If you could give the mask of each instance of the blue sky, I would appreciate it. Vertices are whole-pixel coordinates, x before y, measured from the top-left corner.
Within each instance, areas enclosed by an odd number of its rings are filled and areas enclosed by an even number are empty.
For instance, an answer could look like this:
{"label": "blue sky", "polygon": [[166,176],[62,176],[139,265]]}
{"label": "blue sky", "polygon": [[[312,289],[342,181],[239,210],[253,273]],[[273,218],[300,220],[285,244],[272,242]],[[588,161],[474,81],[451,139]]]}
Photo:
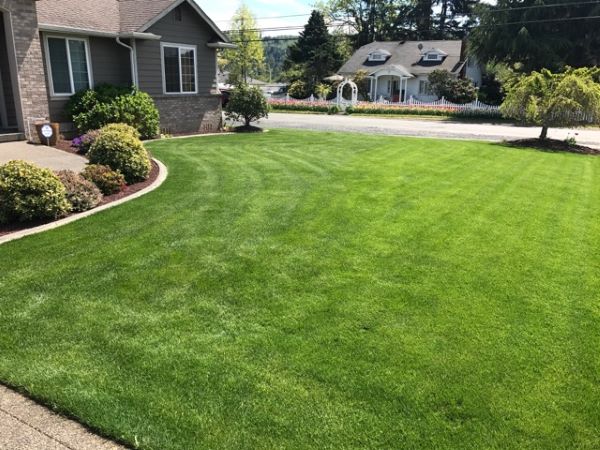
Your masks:
{"label": "blue sky", "polygon": [[[315,0],[245,0],[246,5],[251,9],[256,17],[261,19],[258,22],[260,28],[269,28],[285,26],[304,25],[307,21]],[[222,29],[226,30],[229,26],[229,20],[235,11],[241,4],[243,0],[195,0],[200,6],[217,24]],[[298,15],[305,14],[305,16],[298,17],[276,18],[269,19],[269,17],[273,17],[293,15]],[[283,34],[297,34],[298,31],[288,31]],[[281,33],[264,33],[271,35],[281,34]]]}

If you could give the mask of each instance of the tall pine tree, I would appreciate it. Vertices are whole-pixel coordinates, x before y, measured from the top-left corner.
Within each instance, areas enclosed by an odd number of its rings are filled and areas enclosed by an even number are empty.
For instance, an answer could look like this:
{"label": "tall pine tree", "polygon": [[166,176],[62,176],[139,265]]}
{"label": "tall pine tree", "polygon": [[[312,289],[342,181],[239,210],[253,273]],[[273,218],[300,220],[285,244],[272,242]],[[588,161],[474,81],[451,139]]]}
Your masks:
{"label": "tall pine tree", "polygon": [[310,91],[326,77],[336,72],[343,63],[345,57],[340,50],[340,46],[336,42],[335,38],[329,33],[323,14],[316,10],[311,13],[308,23],[300,34],[297,42],[288,49],[288,56],[285,65],[287,72],[296,74],[293,78],[304,82]]}

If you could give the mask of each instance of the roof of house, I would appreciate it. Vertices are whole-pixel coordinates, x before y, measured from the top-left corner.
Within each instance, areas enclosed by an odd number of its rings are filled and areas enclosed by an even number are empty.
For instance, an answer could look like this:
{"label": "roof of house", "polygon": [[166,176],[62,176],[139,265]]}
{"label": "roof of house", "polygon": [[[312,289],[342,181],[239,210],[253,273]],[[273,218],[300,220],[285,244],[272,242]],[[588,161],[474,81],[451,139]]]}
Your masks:
{"label": "roof of house", "polygon": [[[459,40],[438,40],[436,41],[400,41],[374,42],[359,48],[338,72],[343,75],[353,74],[361,70],[367,71],[370,75],[385,68],[392,69],[401,68],[413,75],[427,74],[437,69],[443,69],[455,73],[460,71],[465,63],[461,58],[463,42]],[[383,49],[391,54],[385,61],[369,61],[369,54],[376,52],[380,53]],[[424,60],[424,55],[429,52],[435,52],[443,56],[441,61],[434,61]]]}
{"label": "roof of house", "polygon": [[202,10],[194,0],[39,0],[37,6],[39,24],[41,29],[55,28],[79,30],[85,32],[123,35],[135,33],[145,33],[152,25],[178,6],[187,2],[209,25],[223,42],[228,42],[227,37]]}

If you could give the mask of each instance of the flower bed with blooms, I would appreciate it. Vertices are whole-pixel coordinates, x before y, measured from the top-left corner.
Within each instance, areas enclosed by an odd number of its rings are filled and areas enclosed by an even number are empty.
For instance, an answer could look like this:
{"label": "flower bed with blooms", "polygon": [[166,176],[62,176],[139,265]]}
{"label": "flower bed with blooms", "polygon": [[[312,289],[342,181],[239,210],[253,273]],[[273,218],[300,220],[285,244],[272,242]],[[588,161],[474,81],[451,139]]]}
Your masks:
{"label": "flower bed with blooms", "polygon": [[[455,106],[439,105],[405,105],[362,102],[356,105],[347,107],[346,112],[348,114],[396,115],[413,115],[470,118],[501,118],[501,114],[499,110],[494,108],[467,108],[459,105]],[[268,102],[273,110],[314,112],[327,113],[334,103],[326,101],[318,101],[298,100],[272,99]]]}

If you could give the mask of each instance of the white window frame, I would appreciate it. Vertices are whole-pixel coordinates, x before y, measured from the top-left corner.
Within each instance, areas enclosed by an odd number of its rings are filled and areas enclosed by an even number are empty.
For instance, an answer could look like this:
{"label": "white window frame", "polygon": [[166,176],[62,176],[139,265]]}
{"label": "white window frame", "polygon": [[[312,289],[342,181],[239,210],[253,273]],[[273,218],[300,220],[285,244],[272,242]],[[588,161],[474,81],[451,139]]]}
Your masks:
{"label": "white window frame", "polygon": [[[94,87],[93,80],[93,72],[91,62],[91,56],[89,43],[89,39],[85,37],[76,37],[65,35],[60,35],[46,34],[44,37],[44,44],[48,78],[50,86],[51,97],[69,97],[75,94],[75,90],[74,83],[72,65],[69,44],[68,46],[68,41],[76,41],[83,42],[84,44],[88,74],[88,82],[90,90]],[[71,93],[55,93],[52,72],[52,66],[49,48],[49,39],[60,39],[65,40],[69,74],[69,78],[71,90]]]}
{"label": "white window frame", "polygon": [[[196,45],[161,42],[161,63],[162,73],[163,95],[193,95],[198,93],[198,64],[197,62],[198,54]],[[179,69],[179,82],[180,92],[167,92],[166,85],[166,78],[165,65],[164,50],[166,47],[178,49]],[[181,50],[194,50],[194,91],[183,91],[183,74],[181,62]]]}
{"label": "white window frame", "polygon": [[441,59],[439,54],[434,52],[428,52],[430,53],[426,53],[424,59],[427,61],[438,61]]}
{"label": "white window frame", "polygon": [[385,61],[386,59],[386,55],[379,53],[371,53],[369,56],[369,60],[372,61]]}

